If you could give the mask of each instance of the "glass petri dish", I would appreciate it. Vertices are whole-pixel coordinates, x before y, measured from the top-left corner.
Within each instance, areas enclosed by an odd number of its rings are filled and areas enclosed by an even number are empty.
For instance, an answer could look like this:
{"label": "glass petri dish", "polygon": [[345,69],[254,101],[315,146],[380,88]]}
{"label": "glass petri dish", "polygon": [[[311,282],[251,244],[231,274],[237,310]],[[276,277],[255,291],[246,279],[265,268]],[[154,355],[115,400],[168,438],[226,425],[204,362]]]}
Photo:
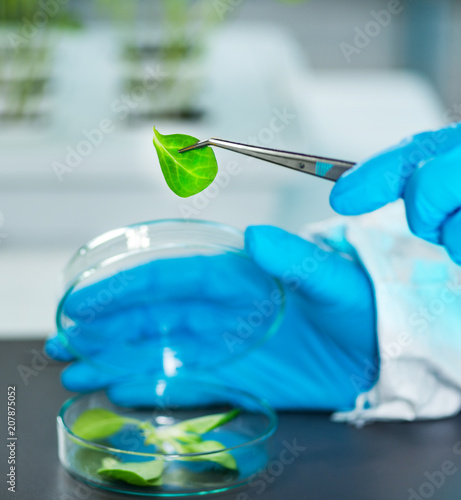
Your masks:
{"label": "glass petri dish", "polygon": [[[102,379],[107,391],[80,396],[65,403],[58,418],[59,454],[61,463],[71,474],[88,483],[111,490],[147,496],[167,496],[212,493],[240,485],[266,466],[269,457],[270,439],[276,427],[276,415],[265,403],[244,392],[209,383],[213,378],[213,369],[255,349],[276,333],[283,317],[285,299],[281,284],[261,270],[244,252],[244,234],[229,226],[203,221],[161,220],[115,229],[94,239],[78,250],[62,273],[62,289],[56,317],[59,340],[73,355]],[[223,443],[227,449],[192,457],[161,453],[144,444],[132,428],[125,429],[108,440],[90,442],[79,438],[70,431],[77,417],[89,408],[102,408],[159,425],[171,425],[186,419],[227,411],[237,407],[241,411],[237,418],[212,432],[208,438]],[[126,463],[144,460],[163,460],[162,484],[146,488],[104,479],[97,471],[107,456]],[[230,453],[238,464],[235,470],[222,469],[210,456],[222,452]]]}
{"label": "glass petri dish", "polygon": [[[267,465],[271,452],[271,438],[275,431],[277,422],[276,414],[267,404],[244,392],[223,386],[176,378],[156,382],[157,401],[149,407],[136,408],[118,407],[111,402],[103,391],[72,398],[64,404],[57,419],[59,454],[60,462],[70,474],[92,486],[122,493],[143,496],[182,496],[221,492],[244,484]],[[157,453],[153,445],[145,445],[141,434],[133,425],[127,424],[108,438],[90,441],[82,439],[72,432],[72,427],[79,416],[88,409],[100,408],[114,412],[126,418],[152,422],[158,427],[168,426],[187,419],[239,409],[239,415],[233,420],[207,434],[205,438],[221,442],[226,447],[216,452],[188,454],[168,453]],[[120,481],[106,478],[98,472],[107,459],[113,459],[123,463],[133,463],[161,461],[163,470],[159,484],[152,486],[137,486]],[[223,453],[234,458],[235,466],[232,470],[222,466],[213,458]],[[193,395],[193,400],[184,401],[183,394]]]}
{"label": "glass petri dish", "polygon": [[261,270],[245,253],[243,233],[231,227],[203,221],[163,220],[134,225],[110,231],[94,239],[79,249],[64,271],[62,277],[62,293],[56,315],[57,331],[63,345],[75,356],[115,376],[135,377],[155,373],[161,376],[176,376],[182,371],[197,371],[221,365],[260,345],[277,331],[283,316],[285,298],[281,284]]}

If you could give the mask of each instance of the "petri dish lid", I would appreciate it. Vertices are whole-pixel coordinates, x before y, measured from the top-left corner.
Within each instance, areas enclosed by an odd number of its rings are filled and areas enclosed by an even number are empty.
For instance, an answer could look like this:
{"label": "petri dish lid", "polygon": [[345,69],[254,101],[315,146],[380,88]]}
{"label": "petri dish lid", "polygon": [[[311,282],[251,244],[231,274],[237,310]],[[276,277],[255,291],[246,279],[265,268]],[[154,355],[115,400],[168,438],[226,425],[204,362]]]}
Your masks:
{"label": "petri dish lid", "polygon": [[191,370],[195,372],[225,363],[257,347],[277,331],[283,316],[285,298],[281,284],[261,270],[245,253],[243,233],[229,226],[206,221],[161,220],[132,225],[107,232],[97,237],[79,249],[63,271],[61,278],[62,291],[56,314],[57,329],[61,342],[74,356],[114,375],[131,377],[152,374],[159,376],[174,376]]}

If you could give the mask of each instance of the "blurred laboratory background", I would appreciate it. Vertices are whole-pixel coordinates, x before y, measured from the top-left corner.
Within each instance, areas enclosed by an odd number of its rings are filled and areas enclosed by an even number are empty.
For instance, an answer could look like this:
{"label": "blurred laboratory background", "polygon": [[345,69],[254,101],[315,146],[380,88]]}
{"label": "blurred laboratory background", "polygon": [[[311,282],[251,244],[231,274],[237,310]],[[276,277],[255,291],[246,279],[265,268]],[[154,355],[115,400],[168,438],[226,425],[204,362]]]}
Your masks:
{"label": "blurred laboratory background", "polygon": [[330,182],[216,150],[220,171],[216,182],[201,194],[191,199],[179,199],[166,187],[152,143],[153,125],[163,134],[184,133],[203,139],[213,136],[260,145],[357,161],[411,134],[461,119],[461,2],[453,0],[304,0],[0,0],[0,337],[44,336],[53,330],[59,272],[81,244],[109,229],[141,221],[165,218],[193,218],[224,222],[242,229],[251,224],[274,224],[295,232],[308,222],[321,221],[333,215],[328,203]]}

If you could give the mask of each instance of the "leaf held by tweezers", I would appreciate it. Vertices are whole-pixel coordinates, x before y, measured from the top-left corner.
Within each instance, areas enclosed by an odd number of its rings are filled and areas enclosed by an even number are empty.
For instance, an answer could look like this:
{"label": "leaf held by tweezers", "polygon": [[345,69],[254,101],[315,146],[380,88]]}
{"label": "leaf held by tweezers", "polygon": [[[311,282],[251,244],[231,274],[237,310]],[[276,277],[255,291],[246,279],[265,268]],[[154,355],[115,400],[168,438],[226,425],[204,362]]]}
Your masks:
{"label": "leaf held by tweezers", "polygon": [[154,128],[154,137],[153,142],[159,158],[161,168],[166,181],[171,190],[180,197],[188,197],[196,194],[202,191],[210,185],[216,177],[218,170],[217,162],[213,151],[210,147],[206,147],[190,151],[186,153],[178,153],[179,150],[197,142],[199,140],[191,136],[178,134],[166,135],[161,134]]}

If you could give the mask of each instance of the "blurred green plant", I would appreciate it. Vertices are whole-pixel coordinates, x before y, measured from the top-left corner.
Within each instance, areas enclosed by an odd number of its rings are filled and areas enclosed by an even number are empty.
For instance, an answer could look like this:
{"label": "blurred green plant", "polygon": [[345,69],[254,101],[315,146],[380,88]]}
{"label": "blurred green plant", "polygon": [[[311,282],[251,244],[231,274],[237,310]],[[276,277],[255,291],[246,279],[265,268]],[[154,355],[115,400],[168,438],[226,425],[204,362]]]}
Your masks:
{"label": "blurred green plant", "polygon": [[[195,119],[201,115],[201,110],[197,109],[195,100],[197,89],[201,87],[200,76],[200,59],[204,52],[210,31],[219,23],[212,0],[96,0],[99,13],[104,13],[116,24],[125,37],[122,54],[128,68],[124,82],[124,89],[129,92],[139,87],[147,67],[157,64],[165,75],[154,90],[146,95],[146,117],[165,115]],[[141,106],[132,117],[142,115]]]}
{"label": "blurred green plant", "polygon": [[94,4],[96,11],[99,15],[106,16],[115,23],[128,24],[133,24],[136,20],[139,4],[138,0],[94,0]]}
{"label": "blurred green plant", "polygon": [[[166,75],[152,92],[146,94],[145,118],[156,118],[161,115],[171,117],[196,118],[202,115],[201,110],[197,108],[197,94],[202,86],[200,65],[202,56],[205,52],[210,33],[229,18],[221,16],[217,0],[95,0],[98,14],[103,14],[116,23],[121,33],[125,33],[125,41],[122,53],[128,67],[124,82],[124,89],[130,93],[140,87],[145,70],[151,63],[158,64]],[[237,12],[239,3],[234,0],[218,0],[227,4],[226,14],[233,15]],[[287,4],[301,3],[307,0],[273,0]],[[133,117],[142,115],[141,106],[133,113]]]}
{"label": "blurred green plant", "polygon": [[0,0],[0,119],[17,120],[34,116],[36,112],[31,105],[35,101],[36,105],[42,99],[50,77],[52,46],[49,34],[54,29],[73,29],[81,26],[79,19],[57,2],[49,2],[45,5],[33,0]]}
{"label": "blurred green plant", "polygon": [[[41,3],[36,0],[2,0],[0,3],[0,22],[18,23],[47,24],[57,25],[61,27],[70,28],[77,28],[81,26],[81,22],[74,12],[71,13],[68,9],[64,8],[60,2]],[[40,12],[40,19],[37,17]]]}

